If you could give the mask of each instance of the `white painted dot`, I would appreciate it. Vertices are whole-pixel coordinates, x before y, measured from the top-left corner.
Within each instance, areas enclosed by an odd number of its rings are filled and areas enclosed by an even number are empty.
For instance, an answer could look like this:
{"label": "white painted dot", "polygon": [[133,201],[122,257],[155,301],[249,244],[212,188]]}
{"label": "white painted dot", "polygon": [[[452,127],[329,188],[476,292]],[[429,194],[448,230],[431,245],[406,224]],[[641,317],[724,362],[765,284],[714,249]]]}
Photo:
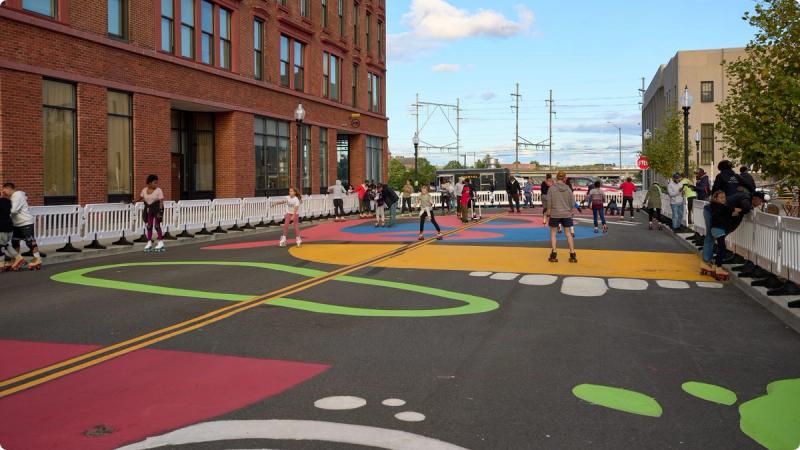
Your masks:
{"label": "white painted dot", "polygon": [[394,416],[399,420],[409,422],[420,422],[425,420],[425,415],[415,412],[409,411],[398,413]]}
{"label": "white painted dot", "polygon": [[518,273],[496,273],[490,277],[491,279],[507,281],[516,279],[519,275]]}
{"label": "white painted dot", "polygon": [[486,277],[492,274],[492,272],[483,272],[480,271],[476,272],[471,272],[469,275],[473,277]]}
{"label": "white painted dot", "polygon": [[647,281],[638,279],[631,279],[613,278],[608,280],[609,287],[613,289],[621,290],[636,291],[642,291],[647,289],[649,285]]}
{"label": "white painted dot", "polygon": [[519,279],[519,283],[527,285],[540,286],[545,286],[554,284],[558,280],[558,276],[548,275],[526,275]]}
{"label": "white painted dot", "polygon": [[689,284],[685,282],[681,281],[667,280],[657,280],[657,283],[660,287],[670,289],[689,289]]}
{"label": "white painted dot", "polygon": [[720,283],[710,282],[696,282],[697,286],[703,288],[720,289],[724,287],[724,285]]}
{"label": "white painted dot", "polygon": [[405,401],[401,399],[391,398],[383,401],[382,404],[386,406],[393,407],[397,407],[402,406],[406,404],[406,401]]}
{"label": "white painted dot", "polygon": [[603,296],[608,290],[604,279],[600,278],[584,277],[567,277],[562,281],[561,293],[567,295],[581,297],[596,297]]}
{"label": "white painted dot", "polygon": [[333,397],[328,397],[317,400],[314,404],[317,408],[328,410],[350,410],[359,408],[364,406],[368,403],[365,399],[351,396],[331,396]]}

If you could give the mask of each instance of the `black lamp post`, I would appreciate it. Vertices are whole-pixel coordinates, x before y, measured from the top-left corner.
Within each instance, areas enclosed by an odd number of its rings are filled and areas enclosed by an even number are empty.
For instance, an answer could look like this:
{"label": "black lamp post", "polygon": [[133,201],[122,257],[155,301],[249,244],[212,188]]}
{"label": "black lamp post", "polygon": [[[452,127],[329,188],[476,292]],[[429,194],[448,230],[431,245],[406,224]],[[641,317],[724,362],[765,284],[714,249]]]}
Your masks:
{"label": "black lamp post", "polygon": [[689,112],[693,102],[693,98],[689,92],[688,85],[685,88],[684,93],[681,100],[684,117],[684,175],[688,177],[689,167]]}
{"label": "black lamp post", "polygon": [[304,192],[303,179],[304,159],[303,144],[304,146],[303,137],[303,123],[306,113],[301,103],[298,105],[294,113],[297,126],[297,180],[295,186],[299,190],[298,195]]}
{"label": "black lamp post", "polygon": [[414,147],[415,152],[414,155],[414,181],[416,187],[418,184],[418,154],[419,138],[418,133],[415,132],[412,140]]}
{"label": "black lamp post", "polygon": [[697,167],[699,170],[700,166],[700,151],[701,135],[700,130],[697,130],[694,136],[695,141],[696,145],[696,151]]}

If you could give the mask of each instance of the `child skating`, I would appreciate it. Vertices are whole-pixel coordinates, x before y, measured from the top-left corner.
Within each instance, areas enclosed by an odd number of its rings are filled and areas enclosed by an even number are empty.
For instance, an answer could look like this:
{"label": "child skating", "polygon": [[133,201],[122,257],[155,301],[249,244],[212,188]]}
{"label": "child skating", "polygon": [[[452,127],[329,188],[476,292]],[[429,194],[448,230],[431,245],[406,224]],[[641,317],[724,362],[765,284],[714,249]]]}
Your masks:
{"label": "child skating", "polygon": [[3,196],[11,200],[11,205],[10,214],[13,226],[12,243],[12,248],[16,253],[20,253],[20,242],[24,240],[27,246],[33,254],[33,258],[26,267],[30,270],[37,270],[41,269],[42,263],[41,257],[35,237],[34,217],[30,212],[25,192],[16,190],[14,183],[5,183],[2,188]]}
{"label": "child skating", "polygon": [[10,199],[0,195],[0,253],[4,259],[1,271],[16,271],[23,268],[25,261],[13,248],[11,244],[13,233],[13,223],[11,217],[11,203]]}
{"label": "child skating", "polygon": [[288,199],[275,202],[275,204],[288,204],[288,210],[284,217],[283,235],[281,237],[279,244],[280,247],[286,247],[289,224],[292,221],[294,225],[294,231],[297,247],[301,246],[302,242],[299,231],[299,211],[302,201],[298,194],[297,188],[290,188]]}
{"label": "child skating", "polygon": [[427,186],[422,186],[420,195],[418,199],[418,206],[420,209],[419,218],[420,216],[420,226],[419,224],[420,231],[418,239],[420,240],[424,240],[424,227],[426,218],[429,217],[431,222],[437,231],[437,240],[442,240],[441,228],[435,220],[433,203]]}
{"label": "child skating", "polygon": [[[566,230],[574,226],[572,217],[574,212],[575,201],[573,192],[567,184],[565,184],[566,174],[563,170],[557,173],[557,182],[548,190],[547,205],[547,210],[543,218],[543,224],[548,224],[550,228],[551,252],[548,260],[551,262],[558,262],[557,253],[557,233],[560,225]],[[570,263],[577,263],[577,258],[574,245],[574,238],[572,233],[565,232],[568,243],[570,254]]]}
{"label": "child skating", "polygon": [[376,212],[375,219],[376,217],[375,227],[385,227],[385,218],[386,200],[383,195],[383,186],[379,183],[374,191],[375,212]]}
{"label": "child skating", "polygon": [[[165,250],[161,225],[164,210],[163,206],[164,196],[163,192],[158,185],[158,176],[154,175],[148,175],[146,182],[147,186],[141,190],[139,198],[135,202],[144,201],[143,220],[145,222],[147,243],[144,249],[145,252],[164,252]],[[157,242],[155,248],[153,246],[153,229],[155,229],[157,234]]]}
{"label": "child skating", "polygon": [[[602,230],[604,234],[608,232],[608,229],[605,217],[604,209],[605,195],[601,188],[601,184],[600,181],[595,181],[593,189],[587,194],[587,202],[591,207],[593,215],[594,229],[594,233],[598,233],[598,216],[602,225]],[[574,238],[574,232],[572,234]]]}
{"label": "child skating", "polygon": [[704,246],[703,251],[703,260],[701,263],[701,274],[706,275],[710,275],[719,281],[727,281],[729,277],[729,273],[723,268],[723,261],[727,252],[725,238],[730,229],[734,229],[735,218],[741,214],[742,210],[739,208],[735,208],[726,204],[726,195],[724,191],[717,191],[712,194],[711,201],[707,207],[709,211],[704,211],[704,219],[709,219],[707,213],[710,212],[710,221],[706,220],[708,234],[709,232],[716,242],[716,257],[713,265],[710,263],[713,255],[713,245]]}

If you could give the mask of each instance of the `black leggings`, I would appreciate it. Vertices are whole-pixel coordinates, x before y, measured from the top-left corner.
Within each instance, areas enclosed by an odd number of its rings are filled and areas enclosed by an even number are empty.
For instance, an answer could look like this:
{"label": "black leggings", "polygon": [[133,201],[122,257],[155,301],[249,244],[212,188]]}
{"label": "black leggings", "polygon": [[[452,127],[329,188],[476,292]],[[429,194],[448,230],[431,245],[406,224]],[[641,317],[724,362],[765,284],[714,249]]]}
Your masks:
{"label": "black leggings", "polygon": [[648,208],[648,214],[650,223],[651,222],[655,219],[653,218],[659,219],[661,214],[661,208]]}
{"label": "black leggings", "polygon": [[405,213],[406,209],[406,207],[410,213],[412,210],[411,201],[411,197],[403,197],[402,200],[401,210],[401,214]]}
{"label": "black leggings", "polygon": [[516,205],[516,210],[520,211],[520,204],[519,195],[513,195],[509,193],[508,196],[508,202],[510,210],[514,211],[514,205]]}
{"label": "black leggings", "polygon": [[[430,220],[431,222],[434,226],[437,231],[437,232],[441,232],[441,230],[438,224],[435,219],[433,208],[433,207],[430,210]],[[425,218],[426,220],[427,215],[427,211],[423,211],[421,215],[420,216],[420,234],[422,234],[424,230]]]}
{"label": "black leggings", "polygon": [[334,199],[333,202],[334,207],[335,211],[335,215],[337,218],[342,217],[345,215],[344,209],[343,206],[343,199]]}
{"label": "black leggings", "polygon": [[634,216],[633,201],[633,197],[623,197],[622,208],[621,216],[624,216],[625,212],[626,204],[628,204],[630,208],[630,214],[632,218]]}

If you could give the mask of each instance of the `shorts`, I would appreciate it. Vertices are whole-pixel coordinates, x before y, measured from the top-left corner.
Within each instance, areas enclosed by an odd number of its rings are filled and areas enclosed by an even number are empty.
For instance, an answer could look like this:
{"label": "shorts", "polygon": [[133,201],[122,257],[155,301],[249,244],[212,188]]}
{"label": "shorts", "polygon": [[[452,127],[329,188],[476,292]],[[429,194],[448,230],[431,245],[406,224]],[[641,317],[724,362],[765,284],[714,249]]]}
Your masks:
{"label": "shorts", "polygon": [[560,224],[565,228],[570,228],[574,226],[573,219],[571,218],[549,218],[549,226],[553,228],[557,228]]}
{"label": "shorts", "polygon": [[18,246],[20,241],[25,241],[27,246],[31,247],[36,244],[35,237],[35,231],[34,226],[35,225],[31,224],[18,227],[14,227],[13,232],[12,242],[15,247]]}

